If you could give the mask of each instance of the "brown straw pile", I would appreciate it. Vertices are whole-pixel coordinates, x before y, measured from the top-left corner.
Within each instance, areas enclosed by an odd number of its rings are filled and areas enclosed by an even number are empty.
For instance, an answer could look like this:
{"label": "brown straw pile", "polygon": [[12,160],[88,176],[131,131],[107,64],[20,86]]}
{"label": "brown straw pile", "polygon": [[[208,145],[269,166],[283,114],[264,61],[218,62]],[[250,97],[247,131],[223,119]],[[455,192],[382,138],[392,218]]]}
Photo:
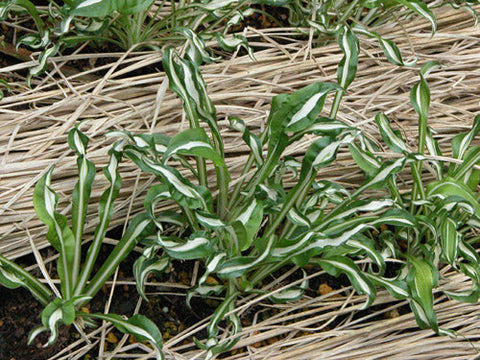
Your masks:
{"label": "brown straw pile", "polygon": [[[31,240],[37,248],[46,248],[45,228],[36,217],[31,203],[34,184],[53,163],[56,168],[51,186],[60,194],[59,208],[67,215],[70,211],[69,199],[76,180],[75,157],[66,142],[66,135],[74,123],[89,120],[82,128],[90,136],[89,157],[97,166],[98,174],[86,228],[92,232],[98,221],[95,214],[99,196],[107,184],[100,171],[107,161],[108,144],[112,142],[103,135],[111,129],[124,129],[133,133],[154,132],[174,134],[186,126],[180,102],[167,88],[164,74],[160,71],[161,53],[79,54],[55,58],[55,68],[46,79],[34,83],[31,90],[24,88],[20,81],[13,93],[0,101],[0,252],[12,259],[31,252]],[[349,287],[324,296],[304,299],[298,303],[281,307],[278,315],[245,328],[236,347],[245,351],[230,355],[227,359],[476,359],[479,334],[477,320],[480,310],[477,305],[460,304],[441,297],[436,298],[440,324],[458,330],[461,335],[457,340],[434,336],[430,330],[418,330],[411,314],[384,320],[384,312],[406,304],[393,301],[386,293],[380,293],[377,301],[381,309],[358,315],[357,311],[364,299],[355,295]],[[432,39],[429,24],[423,20],[409,20],[377,30],[398,44],[404,57],[418,58],[418,65],[411,68],[399,68],[387,62],[378,43],[371,39],[362,39],[362,49],[358,72],[340,109],[339,118],[362,129],[373,138],[379,138],[372,119],[380,111],[385,112],[405,135],[414,150],[416,142],[417,117],[409,103],[409,90],[419,78],[418,68],[428,60],[438,60],[444,67],[428,76],[432,99],[429,121],[444,153],[448,157],[451,137],[468,129],[480,109],[480,32],[469,13],[446,8],[438,13],[438,31]],[[211,96],[216,105],[226,144],[228,163],[234,180],[245,160],[245,147],[237,135],[228,130],[226,116],[239,116],[254,130],[263,127],[273,95],[293,91],[317,81],[336,81],[336,66],[342,55],[337,45],[315,46],[315,39],[308,39],[307,29],[275,29],[263,30],[247,29],[245,34],[256,49],[256,61],[236,54],[229,60],[204,66],[202,70]],[[140,172],[126,160],[121,166],[123,182],[112,225],[123,225],[126,218],[142,210],[142,197],[154,179]],[[172,359],[192,359],[201,355],[188,336],[199,332],[207,320],[166,342],[167,356]],[[321,175],[353,187],[363,178],[346,152],[341,152],[338,162]],[[54,358],[73,359],[71,351],[79,356],[97,343],[98,330],[90,334],[92,345],[84,337]],[[115,357],[148,358],[149,348],[120,341]],[[61,66],[80,66],[85,59],[97,65],[95,69],[68,76]],[[260,312],[269,306],[259,298],[247,298],[236,311],[246,311],[253,306]],[[0,75],[17,79],[15,72],[27,69],[31,62],[0,69]],[[445,270],[449,285],[460,291],[465,280]],[[185,288],[158,284],[163,293],[185,296]],[[291,152],[300,157],[310,143],[306,141]],[[410,180],[405,176],[400,184],[406,189]]]}

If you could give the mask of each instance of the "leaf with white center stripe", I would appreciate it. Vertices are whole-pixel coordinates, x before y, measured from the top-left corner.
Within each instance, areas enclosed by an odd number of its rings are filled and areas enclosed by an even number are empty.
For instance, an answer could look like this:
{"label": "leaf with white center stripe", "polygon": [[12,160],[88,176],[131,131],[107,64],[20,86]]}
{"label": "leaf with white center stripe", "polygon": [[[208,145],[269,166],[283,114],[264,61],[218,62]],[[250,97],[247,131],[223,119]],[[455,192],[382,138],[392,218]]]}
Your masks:
{"label": "leaf with white center stripe", "polygon": [[451,217],[446,216],[442,219],[441,226],[441,241],[442,253],[445,259],[452,267],[457,268],[456,261],[458,256],[459,242],[461,241],[460,236],[457,230],[457,223]]}
{"label": "leaf with white center stripe", "polygon": [[390,209],[383,214],[376,220],[371,222],[370,224],[373,225],[387,224],[397,226],[414,227],[418,227],[418,224],[414,216],[407,211],[402,209]]}
{"label": "leaf with white center stripe", "polygon": [[240,250],[243,251],[249,248],[251,244],[259,229],[263,219],[263,207],[262,203],[255,198],[252,198],[252,200],[244,206],[239,215],[236,216],[233,221],[234,222],[238,221],[242,223],[245,228],[246,234],[246,238],[242,245],[240,246]]}
{"label": "leaf with white center stripe", "polygon": [[287,216],[291,223],[292,223],[298,226],[310,228],[311,227],[311,223],[309,219],[301,212],[295,207],[294,207],[288,212]]}
{"label": "leaf with white center stripe", "polygon": [[73,281],[75,282],[79,272],[81,256],[81,245],[83,238],[83,232],[92,186],[96,172],[95,165],[86,158],[86,150],[89,139],[77,128],[73,128],[68,135],[68,140],[69,146],[77,153],[78,180],[72,195],[72,229],[74,236],[75,245],[74,266],[72,270],[73,274]]}
{"label": "leaf with white center stripe", "polygon": [[313,124],[309,126],[291,138],[291,142],[297,141],[305,134],[314,134],[320,136],[325,136],[336,137],[342,132],[346,130],[353,130],[353,128],[338,120],[324,117],[320,117],[315,120]]}
{"label": "leaf with white center stripe", "polygon": [[389,118],[385,114],[380,113],[374,118],[380,131],[381,136],[390,149],[395,152],[400,153],[408,152],[409,151],[401,135],[400,131],[394,130],[391,126]]}
{"label": "leaf with white center stripe", "polygon": [[134,14],[147,9],[151,6],[154,0],[138,0],[134,1],[130,0],[76,0],[72,2],[71,1],[69,14],[75,16],[103,18],[110,15],[113,15],[115,11],[121,14],[126,15]]}
{"label": "leaf with white center stripe", "polygon": [[469,204],[474,208],[476,217],[480,217],[480,205],[476,197],[472,191],[464,184],[453,178],[446,177],[440,181],[434,182],[427,186],[427,194],[429,198],[433,198],[437,197],[443,199],[450,197],[458,197]]}
{"label": "leaf with white center stripe", "polygon": [[163,182],[169,185],[169,189],[172,196],[179,204],[188,208],[193,209],[199,208],[207,210],[211,207],[211,195],[208,190],[199,186],[195,186],[184,177],[183,177],[179,171],[172,167],[155,162],[139,152],[132,149],[126,149],[125,154],[138,166],[144,171],[155,175],[161,178]]}
{"label": "leaf with white center stripe", "polygon": [[[314,241],[319,238],[323,239],[327,238],[323,234],[319,234],[311,231],[308,231],[296,236],[292,238],[282,238],[273,250],[271,255],[274,257],[280,258],[297,253],[298,253],[308,245]],[[324,242],[327,243],[329,239]]]}
{"label": "leaf with white center stripe", "polygon": [[473,286],[469,290],[455,291],[444,291],[445,295],[455,300],[470,303],[477,303],[480,296],[480,269],[477,262],[469,264],[460,263],[459,265],[461,272],[471,278],[473,282]]}
{"label": "leaf with white center stripe", "polygon": [[162,335],[156,324],[144,316],[137,314],[127,319],[115,314],[85,313],[79,312],[78,315],[82,317],[96,319],[106,321],[111,323],[120,331],[126,334],[133,335],[137,340],[150,342],[149,343],[154,347],[157,360],[163,360],[164,358],[162,351],[161,351],[163,343],[162,339]]}
{"label": "leaf with white center stripe", "polygon": [[219,323],[223,320],[227,313],[233,310],[235,306],[234,302],[238,295],[237,293],[233,293],[225,299],[216,309],[207,327],[208,338],[205,344],[201,344],[198,340],[194,339],[197,346],[207,351],[206,359],[211,359],[216,354],[224,351],[232,347],[239,339],[233,335],[238,334],[241,330],[241,323],[237,314],[229,315],[227,319],[231,325],[231,335],[233,339],[225,341],[219,344],[217,337],[219,328]]}
{"label": "leaf with white center stripe", "polygon": [[359,201],[353,202],[347,210],[341,212],[335,216],[330,218],[327,223],[320,219],[318,225],[316,222],[314,225],[316,229],[325,230],[330,228],[332,222],[340,221],[340,223],[352,215],[361,212],[374,212],[379,211],[387,207],[392,207],[396,202],[390,199],[384,199],[378,200],[374,200],[366,201]]}
{"label": "leaf with white center stripe", "polygon": [[219,46],[223,49],[229,51],[237,51],[240,47],[246,50],[251,60],[256,61],[253,51],[253,48],[249,45],[248,40],[245,36],[240,35],[236,34],[230,35],[228,37],[223,34],[216,32],[216,39]]}
{"label": "leaf with white center stripe", "polygon": [[387,278],[367,273],[365,275],[370,279],[376,284],[385,288],[394,298],[399,299],[407,299],[410,295],[408,291],[408,287],[406,283],[402,280],[394,279]]}
{"label": "leaf with white center stripe", "polygon": [[215,165],[224,167],[226,166],[222,158],[214,149],[204,129],[202,128],[191,128],[183,131],[171,139],[165,152],[163,159],[164,165],[172,155],[177,154],[196,156],[199,156],[211,160]]}
{"label": "leaf with white center stripe", "polygon": [[365,150],[358,146],[354,143],[350,143],[348,146],[351,154],[353,158],[356,163],[368,176],[372,176],[381,166],[381,162],[373,155],[369,151]]}
{"label": "leaf with white center stripe", "polygon": [[240,119],[236,117],[229,117],[230,127],[242,133],[242,138],[246,143],[250,149],[251,152],[258,167],[264,162],[262,151],[262,145],[260,139],[256,135],[251,133],[248,129],[245,123]]}
{"label": "leaf with white center stripe", "polygon": [[212,243],[213,241],[206,232],[200,231],[192,234],[188,239],[184,240],[174,237],[163,237],[159,234],[157,234],[157,242],[165,251],[168,255],[174,258],[183,260],[198,259],[208,256],[212,250]]}
{"label": "leaf with white center stripe", "polygon": [[337,152],[340,147],[344,145],[347,145],[355,140],[356,134],[352,134],[348,132],[337,138],[338,140],[327,137],[323,137],[313,142],[307,150],[302,163],[300,178],[304,178],[313,170],[325,167],[331,163],[336,159]]}
{"label": "leaf with white center stripe", "polygon": [[431,11],[425,3],[421,1],[417,0],[396,0],[394,1],[405,6],[426,19],[431,23],[432,29],[432,37],[436,31],[437,26],[436,22],[435,17]]}
{"label": "leaf with white center stripe", "polygon": [[219,277],[227,279],[241,276],[251,269],[255,266],[259,264],[268,257],[270,253],[275,240],[275,236],[271,236],[268,241],[264,239],[261,241],[266,241],[266,243],[264,251],[256,257],[252,256],[245,256],[235,257],[222,262],[217,273]]}
{"label": "leaf with white center stripe", "polygon": [[455,136],[452,140],[452,154],[454,158],[459,159],[463,159],[465,154],[469,147],[471,143],[476,137],[480,131],[480,115],[477,115],[474,120],[471,130],[465,133],[459,134]]}
{"label": "leaf with white center stripe", "polygon": [[195,216],[198,222],[203,226],[204,226],[209,229],[213,230],[217,230],[225,227],[226,225],[217,215],[212,213],[206,212],[200,210],[196,210],[198,211],[195,211]]}
{"label": "leaf with white center stripe", "polygon": [[10,289],[15,289],[21,286],[29,290],[34,297],[44,306],[48,304],[50,296],[52,295],[51,291],[35,277],[21,267],[6,258],[0,254],[0,284]]}
{"label": "leaf with white center stripe", "polygon": [[199,66],[204,63],[208,63],[213,62],[220,59],[218,58],[213,58],[205,49],[205,44],[203,38],[197,33],[188,28],[182,27],[178,27],[174,29],[174,32],[181,33],[187,39],[186,46],[186,56],[194,63]]}
{"label": "leaf with white center stripe", "polygon": [[378,274],[383,274],[386,268],[386,265],[383,257],[380,252],[376,249],[375,245],[375,241],[360,234],[357,234],[354,236],[345,243],[348,246],[361,251],[365,253],[379,268]]}
{"label": "leaf with white center stripe", "polygon": [[148,300],[145,294],[145,283],[148,276],[152,273],[161,273],[168,269],[170,262],[170,258],[166,256],[160,257],[156,256],[150,257],[144,256],[146,255],[141,255],[135,262],[133,268],[133,272],[136,284],[137,292],[141,295],[144,300],[148,301]]}
{"label": "leaf with white center stripe", "polygon": [[186,302],[189,307],[191,306],[190,304],[192,297],[196,296],[197,295],[205,299],[213,295],[218,296],[225,290],[225,285],[217,284],[204,283],[202,284],[197,286],[188,292],[186,298]]}
{"label": "leaf with white center stripe", "polygon": [[38,60],[38,65],[34,66],[29,69],[29,79],[30,79],[31,76],[37,76],[44,72],[47,66],[48,59],[56,55],[60,46],[59,42],[53,45],[51,44],[41,52],[39,57]]}
{"label": "leaf with white center stripe", "polygon": [[462,239],[459,243],[459,250],[462,256],[467,260],[472,263],[480,263],[480,257],[472,246],[468,243],[463,240]]}
{"label": "leaf with white center stripe", "polygon": [[367,300],[362,309],[364,309],[370,305],[374,300],[376,296],[376,290],[370,279],[369,279],[353,261],[345,257],[330,257],[332,258],[313,259],[314,262],[318,264],[328,273],[333,276],[338,276],[341,274],[347,275],[354,288],[358,293],[367,295]]}
{"label": "leaf with white center stripe", "polygon": [[282,303],[293,302],[299,300],[303,295],[306,289],[308,289],[309,283],[306,272],[302,269],[303,276],[303,280],[300,285],[290,286],[287,288],[273,294],[268,297],[273,303]]}
{"label": "leaf with white center stripe", "polygon": [[73,231],[67,226],[67,217],[55,211],[58,199],[57,195],[50,187],[51,178],[53,170],[52,166],[43,177],[36,184],[33,196],[34,207],[38,217],[42,222],[48,226],[47,239],[50,243],[59,253],[59,258],[57,262],[57,269],[61,282],[62,294],[65,298],[69,298],[72,294],[74,285],[74,276],[71,270],[74,266],[75,258],[75,241]]}
{"label": "leaf with white center stripe", "polygon": [[220,265],[222,260],[228,255],[223,252],[210,255],[205,264],[206,271],[199,280],[198,284],[195,288],[188,292],[186,299],[187,305],[190,306],[190,301],[192,297],[196,294],[204,298],[213,294],[218,295],[225,290],[225,285],[219,284],[216,279],[210,276],[211,273],[215,272]]}
{"label": "leaf with white center stripe", "polygon": [[338,40],[339,45],[344,55],[340,61],[338,65],[337,76],[337,82],[343,89],[347,89],[356,76],[358,62],[359,48],[359,43],[358,39],[354,33],[347,27],[343,27],[339,33]]}
{"label": "leaf with white center stripe", "polygon": [[282,94],[278,95],[273,98],[269,117],[267,121],[267,126],[270,132],[269,145],[269,155],[273,149],[281,135],[286,131],[297,132],[303,131],[315,122],[323,107],[326,95],[330,92],[339,88],[336,84],[330,83],[322,83],[318,82],[307,86],[291,94]]}
{"label": "leaf with white center stripe", "polygon": [[377,170],[375,174],[364,184],[361,187],[357,192],[359,193],[363,192],[366,188],[372,188],[374,189],[384,185],[385,181],[393,176],[404,168],[406,164],[407,160],[406,158],[400,158],[396,160],[391,162],[385,162],[379,170]]}
{"label": "leaf with white center stripe", "polygon": [[415,302],[415,305],[420,309],[416,309],[418,314],[417,319],[421,319],[421,323],[426,323],[438,333],[438,326],[435,313],[433,306],[433,288],[438,284],[438,278],[437,269],[425,260],[408,256],[408,260],[410,267],[407,277],[407,283],[411,292],[412,297]]}
{"label": "leaf with white center stripe", "polygon": [[388,61],[395,65],[399,66],[403,66],[405,65],[410,66],[415,64],[416,60],[407,64],[403,60],[401,53],[397,45],[392,41],[384,38],[377,33],[372,31],[367,30],[367,29],[359,24],[355,24],[352,28],[353,31],[358,34],[362,34],[367,36],[371,38],[376,38],[380,44]]}
{"label": "leaf with white center stripe", "polygon": [[476,190],[479,183],[480,177],[480,171],[474,168],[475,165],[480,165],[480,146],[473,146],[466,151],[463,159],[463,163],[449,169],[449,175],[458,180],[466,184],[472,191]]}
{"label": "leaf with white center stripe", "polygon": [[99,223],[95,229],[94,238],[88,249],[86,260],[79,277],[75,290],[75,294],[78,295],[82,293],[92,271],[96,260],[100,251],[101,246],[111,220],[113,214],[114,202],[119,193],[121,185],[121,177],[117,169],[123,154],[115,150],[115,146],[109,151],[110,157],[109,164],[105,167],[103,169],[104,174],[110,184],[110,186],[104,191],[99,200],[98,211]]}
{"label": "leaf with white center stripe", "polygon": [[58,336],[58,327],[60,324],[71,325],[75,319],[76,313],[75,307],[82,302],[90,300],[92,297],[84,296],[75,296],[68,300],[64,300],[60,298],[56,298],[45,307],[41,314],[41,318],[43,327],[34,330],[29,336],[29,343],[33,341],[36,336],[41,332],[46,330],[50,332],[50,336],[47,343],[43,346],[45,347],[54,343]]}

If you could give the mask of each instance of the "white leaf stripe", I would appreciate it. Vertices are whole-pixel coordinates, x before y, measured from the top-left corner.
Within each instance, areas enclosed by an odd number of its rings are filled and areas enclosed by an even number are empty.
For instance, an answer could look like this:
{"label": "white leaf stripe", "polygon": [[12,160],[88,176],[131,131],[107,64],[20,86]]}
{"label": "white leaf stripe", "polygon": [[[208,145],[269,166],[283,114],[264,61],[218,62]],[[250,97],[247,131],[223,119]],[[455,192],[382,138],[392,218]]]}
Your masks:
{"label": "white leaf stripe", "polygon": [[235,219],[239,221],[245,226],[250,219],[257,205],[257,202],[255,198],[254,197],[249,206]]}
{"label": "white leaf stripe", "polygon": [[220,228],[225,227],[225,223],[218,218],[205,216],[196,212],[195,215],[198,221],[210,227],[215,228]]}
{"label": "white leaf stripe", "polygon": [[55,216],[55,194],[50,187],[51,177],[53,170],[52,166],[45,176],[44,195],[45,202],[44,205],[48,214],[49,215],[54,226],[55,231],[59,241],[60,249],[60,255],[59,259],[62,263],[63,279],[63,283],[62,283],[66,296],[70,296],[72,291],[72,285],[71,279],[70,268],[74,264],[70,264],[67,258],[68,254],[66,250],[66,241],[63,236],[64,234],[63,230],[60,225],[59,225]]}
{"label": "white leaf stripe", "polygon": [[345,29],[343,32],[341,41],[343,46],[344,58],[345,59],[344,64],[341,75],[339,81],[339,85],[345,89],[348,85],[348,79],[350,68],[350,64],[352,56],[357,56],[355,54],[358,50],[355,45],[351,46],[351,44],[349,40],[349,36],[355,36],[349,29]]}
{"label": "white leaf stripe", "polygon": [[310,222],[306,216],[298,211],[296,208],[292,208],[288,213],[288,216],[291,221],[295,224],[299,225],[300,226],[310,227]]}
{"label": "white leaf stripe", "polygon": [[300,110],[295,113],[287,125],[288,128],[301,120],[310,114],[310,113],[315,107],[320,98],[324,96],[326,92],[324,91],[314,95],[309,99],[305,102],[305,103],[300,109]]}
{"label": "white leaf stripe", "polygon": [[403,60],[398,52],[398,47],[396,50],[395,48],[390,41],[388,41],[380,37],[378,37],[379,40],[383,48],[386,55],[394,64],[399,65],[404,65]]}
{"label": "white leaf stripe", "polygon": [[204,209],[207,208],[206,203],[201,194],[191,187],[185,184],[173,173],[166,168],[159,164],[154,163],[153,161],[143,156],[142,161],[150,168],[164,176],[169,183],[174,186],[174,188],[185,196],[189,198],[196,199],[200,200]]}
{"label": "white leaf stripe", "polygon": [[344,232],[341,236],[334,238],[328,238],[324,237],[317,240],[305,248],[305,251],[316,248],[318,249],[322,249],[328,246],[336,247],[341,245],[350,239],[354,235],[367,228],[371,226],[367,224],[361,224],[348,231]]}
{"label": "white leaf stripe", "polygon": [[272,256],[277,257],[282,257],[287,255],[295,251],[299,250],[307,243],[318,234],[314,233],[316,232],[310,231],[304,235],[297,238],[292,241],[293,245],[286,246],[280,247],[275,248],[272,252]]}
{"label": "white leaf stripe", "polygon": [[338,261],[327,259],[322,259],[318,262],[322,263],[326,263],[332,266],[342,270],[348,274],[350,274],[356,281],[360,288],[362,294],[371,294],[371,290],[369,285],[357,271],[346,264],[343,263]]}
{"label": "white leaf stripe", "polygon": [[[396,203],[390,199],[384,199],[382,200],[375,200],[368,203],[357,206],[349,209],[337,215],[330,219],[329,219],[328,223],[330,223],[335,220],[343,219],[355,213],[360,212],[373,212],[378,211],[386,207],[391,207]],[[315,228],[324,228],[327,224],[323,223]]]}
{"label": "white leaf stripe", "polygon": [[324,164],[334,158],[336,152],[341,145],[347,144],[355,140],[356,136],[349,134],[341,140],[334,142],[328,145],[318,153],[313,162],[311,166],[319,166]]}
{"label": "white leaf stripe", "polygon": [[372,248],[368,245],[356,239],[349,239],[346,243],[346,245],[351,246],[358,249],[361,249],[367,252],[374,260],[376,264],[380,266],[384,261],[380,254],[373,248]]}
{"label": "white leaf stripe", "polygon": [[379,283],[394,293],[398,296],[400,296],[404,298],[407,298],[411,295],[406,290],[396,285],[395,285],[393,281],[388,281],[388,280],[384,278],[379,276],[375,276],[368,273],[365,273],[366,276]]}
{"label": "white leaf stripe", "polygon": [[172,241],[165,241],[159,240],[166,250],[173,251],[180,253],[184,253],[189,252],[193,250],[202,246],[205,246],[209,244],[209,240],[206,238],[200,237],[196,237],[196,238],[189,240],[184,244],[180,244]]}
{"label": "white leaf stripe", "polygon": [[229,273],[234,273],[236,272],[245,270],[250,268],[263,261],[270,253],[274,240],[274,236],[271,236],[267,244],[267,246],[263,253],[256,259],[252,262],[248,264],[242,265],[236,265],[225,267],[219,270],[218,273],[220,275],[226,275]]}
{"label": "white leaf stripe", "polygon": [[390,124],[390,121],[387,116],[380,112],[376,117],[376,121],[380,129],[380,131],[384,133],[384,139],[388,144],[388,142],[392,143],[395,147],[400,149],[403,151],[408,152],[408,149],[404,141],[395,134]]}
{"label": "white leaf stripe", "polygon": [[442,226],[442,245],[443,251],[447,261],[453,266],[455,266],[455,262],[457,258],[458,251],[459,245],[459,240],[457,230],[457,226],[454,220],[448,217],[443,220]]}
{"label": "white leaf stripe", "polygon": [[63,308],[59,307],[49,316],[48,321],[48,329],[50,330],[51,334],[48,340],[48,342],[42,347],[45,347],[54,343],[58,336],[58,328],[57,323],[61,321],[62,319],[63,314],[62,309]]}
{"label": "white leaf stripe", "polygon": [[[110,185],[104,206],[104,211],[95,231],[95,235],[89,250],[96,254],[102,242],[110,216],[109,210],[111,207],[114,200],[115,188],[115,184],[117,180],[118,173],[117,175],[118,160],[113,152],[110,157],[110,162],[106,168],[111,185]],[[75,291],[75,295],[78,295],[83,289],[93,268],[95,259],[87,259],[87,260],[80,274]]]}
{"label": "white leaf stripe", "polygon": [[82,8],[84,8],[95,4],[100,3],[103,1],[101,0],[87,0],[80,2],[81,3],[76,6],[77,9]]}

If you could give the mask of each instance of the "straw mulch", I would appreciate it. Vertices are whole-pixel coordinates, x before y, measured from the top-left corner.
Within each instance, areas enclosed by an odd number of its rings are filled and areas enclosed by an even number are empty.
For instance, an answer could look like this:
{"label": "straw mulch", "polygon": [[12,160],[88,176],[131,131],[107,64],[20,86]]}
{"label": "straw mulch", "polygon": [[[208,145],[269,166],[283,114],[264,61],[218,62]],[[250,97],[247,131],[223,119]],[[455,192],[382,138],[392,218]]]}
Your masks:
{"label": "straw mulch", "polygon": [[[14,93],[0,101],[0,252],[11,259],[30,253],[32,241],[38,249],[46,247],[45,228],[35,217],[32,202],[33,185],[51,165],[56,165],[52,186],[60,195],[59,208],[67,215],[70,211],[69,197],[76,181],[75,157],[65,142],[68,131],[78,121],[92,119],[82,127],[90,137],[89,158],[97,164],[98,174],[86,228],[91,233],[97,222],[95,205],[106,184],[100,170],[106,163],[109,140],[103,136],[111,129],[123,129],[133,132],[160,132],[174,134],[186,126],[180,102],[166,87],[164,73],[154,70],[160,67],[161,53],[79,54],[55,59],[55,70],[44,80],[25,90],[20,82]],[[430,123],[444,153],[448,156],[450,139],[457,133],[468,129],[479,110],[480,88],[478,84],[480,57],[480,29],[474,27],[471,15],[452,9],[438,11],[438,33],[431,39],[429,24],[422,20],[403,20],[397,25],[377,30],[397,43],[405,57],[418,57],[418,66],[411,68],[399,68],[386,62],[378,42],[364,38],[357,77],[351,86],[340,110],[339,118],[362,129],[373,138],[379,138],[372,120],[376,113],[383,111],[396,123],[414,150],[417,131],[417,117],[409,103],[409,91],[418,78],[419,66],[430,60],[438,60],[444,67],[427,78],[431,89]],[[337,297],[305,299],[299,304],[285,306],[278,316],[245,329],[237,347],[246,350],[228,359],[340,359],[344,358],[379,359],[433,359],[474,358],[480,333],[476,326],[479,307],[437,299],[440,324],[458,330],[466,337],[455,340],[433,336],[432,332],[417,330],[412,315],[404,315],[391,320],[373,321],[368,315],[354,316],[363,299],[356,296],[348,289],[343,289]],[[342,56],[337,45],[315,46],[315,39],[300,37],[301,29],[247,29],[245,33],[255,48],[256,63],[245,56],[234,55],[230,60],[204,66],[202,70],[217,111],[226,141],[228,163],[234,179],[245,160],[245,147],[237,136],[227,128],[226,116],[239,116],[254,130],[262,128],[267,116],[272,95],[293,91],[317,81],[336,81],[336,65]],[[126,218],[142,210],[142,197],[154,179],[136,170],[131,163],[125,162],[121,165],[123,184],[111,225],[123,225]],[[362,178],[346,152],[341,152],[337,163],[321,175],[336,180],[355,187]],[[191,359],[198,353],[191,344],[183,345],[184,333],[166,343],[166,350],[174,359]],[[67,76],[62,71],[62,65],[73,66],[83,59],[101,63],[93,70]],[[33,65],[26,63],[0,69],[0,74],[15,79],[15,72]],[[393,307],[402,306],[382,292],[376,302]],[[309,144],[308,139],[290,152],[300,157]],[[451,275],[455,289],[462,289],[464,280]],[[321,326],[333,318],[341,318],[334,328]],[[277,338],[281,335],[283,340],[259,346],[258,341]],[[260,299],[247,299],[241,312]],[[400,182],[405,189],[409,187],[409,177],[403,176]],[[81,339],[72,349],[86,351]],[[127,345],[134,354],[138,345]],[[191,333],[201,330],[200,324]],[[373,311],[372,316],[383,316]]]}

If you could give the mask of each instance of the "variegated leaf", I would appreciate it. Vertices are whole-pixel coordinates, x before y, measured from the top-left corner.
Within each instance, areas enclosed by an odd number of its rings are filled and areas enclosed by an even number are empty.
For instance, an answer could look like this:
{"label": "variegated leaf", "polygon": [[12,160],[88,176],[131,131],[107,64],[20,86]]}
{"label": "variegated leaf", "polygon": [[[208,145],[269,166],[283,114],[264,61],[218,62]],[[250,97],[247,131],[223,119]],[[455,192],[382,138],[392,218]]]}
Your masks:
{"label": "variegated leaf", "polygon": [[433,14],[426,4],[422,1],[418,0],[395,0],[396,2],[401,4],[405,6],[426,19],[431,23],[432,29],[432,36],[436,31],[437,26],[435,18]]}
{"label": "variegated leaf", "polygon": [[416,313],[417,320],[420,319],[419,325],[427,324],[436,331],[438,331],[438,326],[435,313],[433,306],[433,288],[437,285],[438,279],[437,270],[425,260],[412,257],[409,257],[410,269],[407,278],[407,282],[411,291],[411,295],[413,300]]}
{"label": "variegated leaf", "polygon": [[366,273],[365,275],[370,279],[376,284],[385,288],[394,298],[399,299],[405,299],[410,296],[407,285],[404,281],[396,279],[392,279],[383,277],[377,275]]}
{"label": "variegated leaf", "polygon": [[118,195],[121,185],[121,177],[117,169],[123,155],[114,148],[109,151],[110,157],[109,164],[105,167],[103,169],[104,174],[110,184],[110,185],[102,194],[99,201],[99,212],[98,210],[99,223],[95,229],[94,238],[88,250],[86,260],[78,279],[75,289],[75,295],[80,295],[85,287],[92,271],[96,260],[100,251],[100,248],[108,228],[113,212],[114,202]]}
{"label": "variegated leaf", "polygon": [[409,151],[399,131],[392,128],[390,124],[390,121],[386,115],[380,112],[375,118],[375,120],[379,129],[383,139],[390,149],[395,152],[400,153],[409,152]]}
{"label": "variegated leaf", "polygon": [[303,278],[304,279],[300,285],[292,286],[275,293],[269,296],[269,300],[270,300],[274,303],[282,303],[293,302],[299,300],[303,295],[306,289],[308,289],[309,283],[306,272],[302,268]]}
{"label": "variegated leaf", "polygon": [[268,240],[264,240],[266,244],[264,251],[256,257],[251,256],[247,257],[244,256],[232,258],[223,262],[217,271],[218,276],[222,278],[232,278],[242,276],[246,272],[262,262],[263,260],[267,258],[271,251],[276,237],[272,235]]}
{"label": "variegated leaf", "polygon": [[157,237],[157,242],[165,251],[169,256],[178,259],[186,260],[187,259],[199,259],[208,256],[211,252],[212,241],[206,232],[195,232],[185,241],[181,241],[180,239],[172,237],[162,237],[158,232]]}
{"label": "variegated leaf", "polygon": [[203,128],[191,128],[183,131],[171,139],[163,157],[164,165],[172,155],[177,154],[199,156],[212,161],[217,166],[226,167],[223,158],[218,154],[210,143],[208,136]]}
{"label": "variegated leaf", "polygon": [[67,218],[56,211],[58,196],[50,187],[51,178],[53,170],[52,166],[47,172],[38,182],[35,187],[33,198],[35,211],[40,220],[48,226],[47,238],[50,243],[59,253],[59,258],[57,264],[57,268],[61,282],[62,293],[65,298],[69,298],[72,295],[74,286],[75,286],[73,272],[70,270],[74,267],[75,257],[75,245],[74,234],[67,224]]}
{"label": "variegated leaf", "polygon": [[33,296],[45,306],[47,305],[52,294],[52,292],[42,283],[35,277],[12,261],[9,260],[0,254],[0,283],[7,288],[14,289],[21,286],[29,290]]}
{"label": "variegated leaf", "polygon": [[452,178],[447,177],[439,181],[432,183],[427,186],[427,193],[428,197],[433,198],[437,197],[441,199],[445,199],[449,197],[457,197],[461,199],[469,204],[474,208],[476,217],[480,217],[480,205],[472,191],[464,184]]}
{"label": "variegated leaf", "polygon": [[147,341],[154,347],[157,360],[163,360],[164,356],[162,352],[162,347],[163,343],[160,331],[154,322],[142,315],[137,314],[127,319],[115,314],[104,314],[96,313],[92,314],[79,312],[78,315],[85,318],[91,318],[106,321],[111,323],[121,332],[135,336],[135,338],[141,341]]}
{"label": "variegated leaf", "polygon": [[344,55],[340,61],[338,65],[337,76],[337,82],[343,89],[347,89],[356,76],[358,60],[359,48],[359,44],[358,39],[354,33],[347,27],[345,27],[339,32],[338,41],[339,45]]}
{"label": "variegated leaf", "polygon": [[330,258],[314,259],[314,261],[320,265],[326,272],[333,276],[337,276],[342,273],[347,275],[354,288],[358,293],[367,295],[367,300],[362,309],[364,309],[370,305],[374,300],[376,296],[376,290],[370,279],[367,277],[353,261],[345,257],[332,257]]}
{"label": "variegated leaf", "polygon": [[145,288],[145,283],[148,276],[152,273],[160,273],[165,271],[169,267],[170,263],[170,259],[167,256],[161,257],[156,256],[152,257],[148,257],[142,254],[135,262],[133,267],[133,271],[135,279],[137,291],[147,302],[148,300],[144,292]]}
{"label": "variegated leaf", "polygon": [[442,219],[441,228],[441,241],[442,251],[443,255],[447,262],[455,268],[457,268],[456,261],[457,259],[460,239],[460,235],[457,231],[457,223],[450,217],[447,216]]}
{"label": "variegated leaf", "polygon": [[69,146],[77,153],[78,180],[72,195],[72,228],[75,244],[73,274],[73,281],[76,282],[79,271],[81,256],[81,246],[83,238],[83,233],[90,195],[92,186],[96,172],[95,165],[86,158],[86,151],[89,139],[77,128],[73,128],[68,135],[68,140]]}

